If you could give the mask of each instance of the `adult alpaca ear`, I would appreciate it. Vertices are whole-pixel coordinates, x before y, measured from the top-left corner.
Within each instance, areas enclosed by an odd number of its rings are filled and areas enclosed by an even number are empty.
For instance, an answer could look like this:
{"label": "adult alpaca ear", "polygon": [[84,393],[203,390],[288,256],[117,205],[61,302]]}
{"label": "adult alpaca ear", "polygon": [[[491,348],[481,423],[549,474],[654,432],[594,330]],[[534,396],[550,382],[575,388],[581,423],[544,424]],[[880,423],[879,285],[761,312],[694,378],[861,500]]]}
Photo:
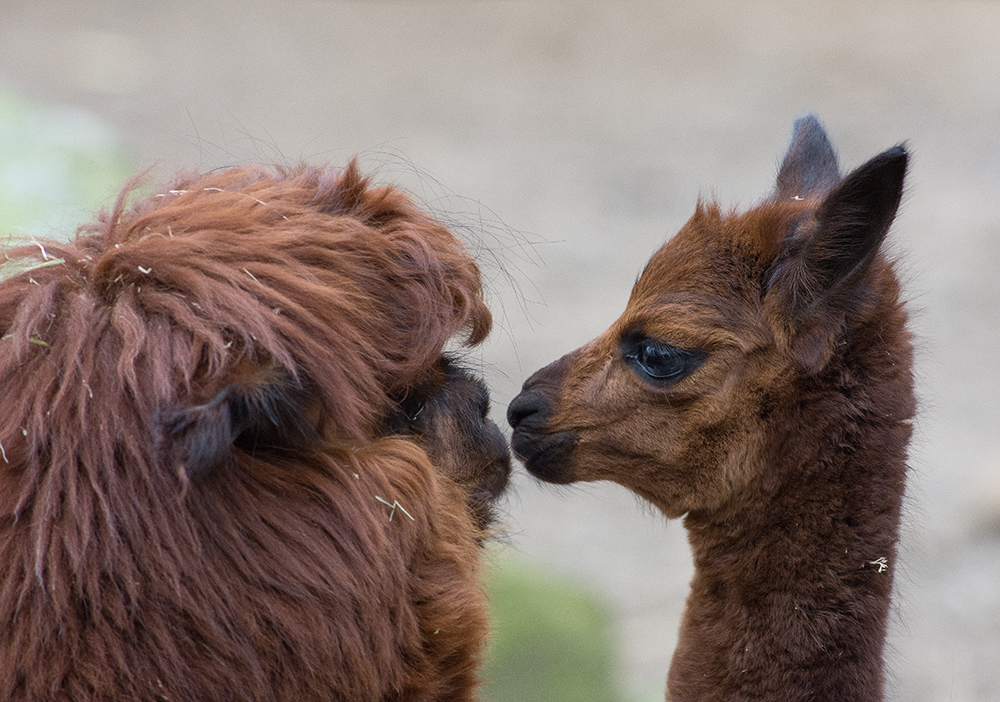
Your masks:
{"label": "adult alpaca ear", "polygon": [[161,414],[163,453],[171,457],[176,467],[192,480],[204,478],[224,463],[235,447],[254,454],[278,450],[285,452],[303,449],[312,444],[320,432],[314,422],[310,421],[312,404],[301,384],[284,371],[273,368],[263,368],[231,382],[204,404],[181,407]]}
{"label": "adult alpaca ear", "polygon": [[804,221],[772,265],[765,305],[784,322],[789,347],[807,371],[816,373],[830,357],[837,336],[854,306],[865,299],[868,270],[894,218],[901,199],[908,157],[905,148],[901,145],[884,151],[851,173],[826,194],[809,219]]}

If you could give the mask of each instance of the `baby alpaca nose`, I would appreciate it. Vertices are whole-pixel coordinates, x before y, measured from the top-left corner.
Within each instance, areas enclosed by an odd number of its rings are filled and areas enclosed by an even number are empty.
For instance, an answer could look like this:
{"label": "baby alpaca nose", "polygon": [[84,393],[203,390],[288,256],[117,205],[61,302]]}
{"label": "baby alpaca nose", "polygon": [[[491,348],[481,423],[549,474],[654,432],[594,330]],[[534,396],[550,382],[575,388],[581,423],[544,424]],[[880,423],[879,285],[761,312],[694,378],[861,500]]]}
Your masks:
{"label": "baby alpaca nose", "polygon": [[540,393],[531,391],[523,391],[515,397],[508,407],[506,415],[508,422],[513,429],[517,430],[522,424],[539,425],[543,423],[549,413],[549,404]]}

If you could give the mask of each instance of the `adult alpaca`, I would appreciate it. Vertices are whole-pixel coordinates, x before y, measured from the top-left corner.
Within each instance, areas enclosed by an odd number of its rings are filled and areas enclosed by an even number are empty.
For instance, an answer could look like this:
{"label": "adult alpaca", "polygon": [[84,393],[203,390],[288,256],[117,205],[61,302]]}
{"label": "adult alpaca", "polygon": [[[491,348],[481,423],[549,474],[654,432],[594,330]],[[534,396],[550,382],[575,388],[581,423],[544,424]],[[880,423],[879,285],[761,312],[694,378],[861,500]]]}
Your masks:
{"label": "adult alpaca", "polygon": [[370,185],[352,164],[341,172],[320,168],[240,168],[184,177],[127,207],[125,191],[114,209],[67,244],[39,242],[5,251],[12,272],[0,288],[0,700],[122,700],[471,700],[487,627],[487,613],[478,582],[479,543],[489,527],[489,505],[504,489],[510,469],[506,442],[488,416],[486,387],[441,350],[459,332],[470,346],[483,340],[491,325],[476,264],[447,229],[414,206],[400,190]]}
{"label": "adult alpaca", "polygon": [[669,517],[684,517],[696,567],[668,680],[668,700],[881,700],[883,693],[883,651],[914,401],[910,340],[897,279],[881,245],[900,201],[907,158],[904,147],[890,148],[842,179],[833,150],[815,117],[799,120],[772,197],[743,215],[721,213],[718,207],[700,205],[691,220],[652,257],[634,287],[624,314],[601,336],[534,374],[508,409],[513,448],[532,474],[547,481],[615,480],[652,502]]}

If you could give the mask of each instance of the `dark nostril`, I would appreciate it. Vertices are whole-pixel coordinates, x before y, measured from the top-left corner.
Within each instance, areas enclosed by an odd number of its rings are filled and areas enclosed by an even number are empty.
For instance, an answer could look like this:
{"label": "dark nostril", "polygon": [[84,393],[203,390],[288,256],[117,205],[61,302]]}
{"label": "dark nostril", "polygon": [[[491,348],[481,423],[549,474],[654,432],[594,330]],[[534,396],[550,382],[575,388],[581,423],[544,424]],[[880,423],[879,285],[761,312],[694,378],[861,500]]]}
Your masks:
{"label": "dark nostril", "polygon": [[511,427],[516,429],[523,423],[530,418],[537,420],[548,412],[548,402],[539,394],[531,391],[519,393],[509,405],[507,411],[507,420]]}

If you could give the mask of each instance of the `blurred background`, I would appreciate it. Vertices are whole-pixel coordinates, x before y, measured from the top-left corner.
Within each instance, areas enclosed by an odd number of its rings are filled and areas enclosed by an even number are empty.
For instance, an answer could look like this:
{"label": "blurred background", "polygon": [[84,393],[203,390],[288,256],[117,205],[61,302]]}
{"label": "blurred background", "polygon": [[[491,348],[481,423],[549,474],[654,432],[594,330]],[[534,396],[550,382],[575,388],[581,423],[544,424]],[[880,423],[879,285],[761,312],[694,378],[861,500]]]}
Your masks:
{"label": "blurred background", "polygon": [[[68,237],[91,209],[109,205],[130,172],[153,165],[157,174],[255,162],[342,164],[357,153],[366,172],[408,188],[422,203],[456,226],[483,263],[498,324],[491,342],[475,354],[493,388],[497,420],[528,374],[604,330],[623,309],[633,280],[653,251],[689,217],[699,196],[717,198],[724,206],[754,203],[769,192],[795,116],[814,111],[824,122],[847,170],[904,139],[913,153],[907,194],[890,240],[901,259],[919,343],[918,379],[921,402],[888,655],[889,700],[995,700],[1000,692],[1000,219],[1000,2],[952,0],[789,2],[685,1],[237,1],[4,0],[0,26],[0,233]],[[600,484],[560,489],[538,484],[519,471],[508,505],[508,531],[489,553],[496,628],[485,695],[491,700],[596,700],[642,702],[661,699],[692,565],[682,526],[659,517],[620,487]]]}

